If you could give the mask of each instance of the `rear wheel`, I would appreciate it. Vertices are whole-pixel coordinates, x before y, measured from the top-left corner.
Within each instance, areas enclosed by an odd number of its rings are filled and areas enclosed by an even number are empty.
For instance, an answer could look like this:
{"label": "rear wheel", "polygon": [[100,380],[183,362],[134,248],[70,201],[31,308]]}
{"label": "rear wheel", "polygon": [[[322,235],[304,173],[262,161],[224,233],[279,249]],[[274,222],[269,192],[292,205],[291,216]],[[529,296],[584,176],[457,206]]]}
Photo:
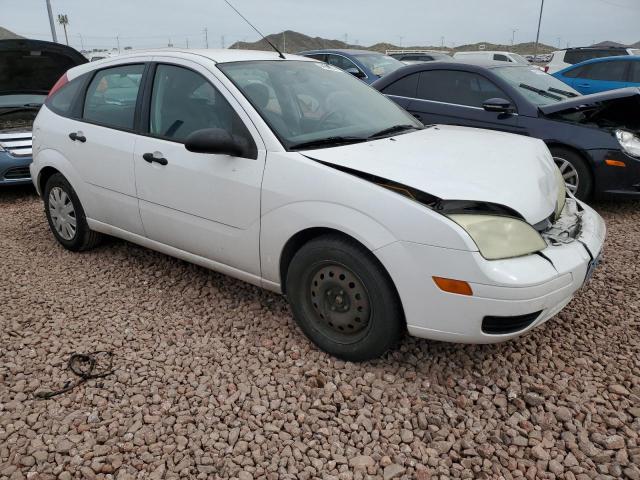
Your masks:
{"label": "rear wheel", "polygon": [[46,216],[51,230],[59,243],[67,249],[73,251],[87,250],[97,245],[101,238],[100,234],[91,230],[88,226],[83,208],[73,188],[62,174],[56,173],[47,180],[43,193]]}
{"label": "rear wheel", "polygon": [[336,235],[327,235],[313,240],[303,246],[294,256],[289,267],[286,279],[287,294],[296,320],[303,332],[321,349],[337,357],[352,361],[362,361],[378,357],[395,344],[402,334],[404,322],[400,303],[393,284],[384,269],[370,252],[356,242]]}
{"label": "rear wheel", "polygon": [[564,179],[568,190],[580,200],[587,200],[591,194],[593,185],[592,175],[589,168],[583,158],[573,151],[559,147],[555,147],[550,149],[555,162],[559,169]]}

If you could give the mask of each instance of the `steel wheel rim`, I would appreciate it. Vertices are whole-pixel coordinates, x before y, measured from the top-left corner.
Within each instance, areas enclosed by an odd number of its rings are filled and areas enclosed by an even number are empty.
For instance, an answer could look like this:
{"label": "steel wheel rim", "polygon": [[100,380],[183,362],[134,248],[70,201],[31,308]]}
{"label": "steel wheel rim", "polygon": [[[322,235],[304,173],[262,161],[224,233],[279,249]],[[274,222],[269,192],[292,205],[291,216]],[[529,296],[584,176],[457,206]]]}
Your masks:
{"label": "steel wheel rim", "polygon": [[560,171],[565,181],[566,187],[571,193],[575,195],[579,187],[579,176],[577,171],[573,165],[568,161],[560,157],[554,157],[554,160]]}
{"label": "steel wheel rim", "polygon": [[357,341],[366,335],[370,325],[371,311],[371,301],[367,290],[361,279],[346,266],[336,262],[324,262],[313,270],[310,276],[308,292],[313,312],[313,319],[316,327],[333,340],[340,343],[351,343]]}
{"label": "steel wheel rim", "polygon": [[71,240],[75,237],[77,229],[77,222],[74,208],[70,197],[61,187],[53,187],[50,192],[48,202],[48,207],[53,226],[57,234],[62,238],[67,241]]}

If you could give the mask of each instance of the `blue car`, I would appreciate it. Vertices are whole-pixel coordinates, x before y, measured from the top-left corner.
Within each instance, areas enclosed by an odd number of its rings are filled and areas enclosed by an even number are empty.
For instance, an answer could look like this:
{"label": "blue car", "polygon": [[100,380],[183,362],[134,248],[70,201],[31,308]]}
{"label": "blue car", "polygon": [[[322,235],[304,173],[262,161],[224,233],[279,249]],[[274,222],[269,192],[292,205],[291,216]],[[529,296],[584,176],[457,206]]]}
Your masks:
{"label": "blue car", "polygon": [[640,56],[616,56],[589,60],[569,67],[553,74],[557,78],[573,88],[583,94],[589,94],[629,87],[640,87]]}
{"label": "blue car", "polygon": [[351,49],[325,49],[321,50],[305,51],[297,54],[316,59],[337,67],[355,76],[368,84],[370,84],[382,77],[396,70],[405,66],[402,62],[387,55],[372,51]]}
{"label": "blue car", "polygon": [[31,183],[29,167],[32,161],[32,124],[48,93],[58,79],[70,68],[88,61],[80,53],[68,46],[44,41],[21,39],[0,40],[0,186]]}

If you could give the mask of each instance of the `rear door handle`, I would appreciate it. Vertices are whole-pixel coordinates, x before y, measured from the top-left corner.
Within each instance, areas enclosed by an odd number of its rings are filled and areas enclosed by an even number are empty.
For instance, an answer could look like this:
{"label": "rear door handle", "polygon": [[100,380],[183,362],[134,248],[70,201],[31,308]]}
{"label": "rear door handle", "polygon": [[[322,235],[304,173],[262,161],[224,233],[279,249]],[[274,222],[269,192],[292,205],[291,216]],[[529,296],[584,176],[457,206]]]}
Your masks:
{"label": "rear door handle", "polygon": [[159,164],[164,166],[168,164],[168,162],[166,158],[162,157],[158,157],[153,153],[144,153],[142,157],[143,157],[143,159],[149,163],[155,162]]}
{"label": "rear door handle", "polygon": [[80,132],[73,132],[69,134],[69,138],[73,141],[78,141],[82,143],[86,142],[86,137]]}

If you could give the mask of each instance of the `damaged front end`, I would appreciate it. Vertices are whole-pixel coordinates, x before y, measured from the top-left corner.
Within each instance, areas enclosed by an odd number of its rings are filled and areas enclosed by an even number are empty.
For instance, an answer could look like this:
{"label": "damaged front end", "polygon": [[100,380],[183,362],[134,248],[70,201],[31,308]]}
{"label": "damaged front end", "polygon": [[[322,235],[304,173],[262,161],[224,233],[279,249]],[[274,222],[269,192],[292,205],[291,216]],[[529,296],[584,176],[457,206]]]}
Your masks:
{"label": "damaged front end", "polygon": [[565,101],[539,107],[540,111],[549,119],[568,122],[586,126],[590,126],[614,132],[619,129],[639,134],[640,130],[640,117],[638,113],[640,109],[640,88],[626,88],[592,95],[576,97]]}
{"label": "damaged front end", "polygon": [[583,210],[575,199],[568,197],[563,210],[557,220],[544,230],[540,232],[543,239],[550,245],[554,246],[573,243],[580,234],[582,223]]}

